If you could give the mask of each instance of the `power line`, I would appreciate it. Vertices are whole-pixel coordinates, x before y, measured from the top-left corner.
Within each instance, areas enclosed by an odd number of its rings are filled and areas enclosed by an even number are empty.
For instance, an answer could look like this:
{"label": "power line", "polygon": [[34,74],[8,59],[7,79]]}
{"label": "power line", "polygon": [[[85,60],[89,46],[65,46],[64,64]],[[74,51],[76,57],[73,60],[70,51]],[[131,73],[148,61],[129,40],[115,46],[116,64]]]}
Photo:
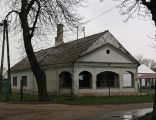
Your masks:
{"label": "power line", "polygon": [[111,11],[118,6],[115,6],[111,8],[96,16],[95,16],[84,23],[85,24],[87,24],[94,20],[98,18]]}

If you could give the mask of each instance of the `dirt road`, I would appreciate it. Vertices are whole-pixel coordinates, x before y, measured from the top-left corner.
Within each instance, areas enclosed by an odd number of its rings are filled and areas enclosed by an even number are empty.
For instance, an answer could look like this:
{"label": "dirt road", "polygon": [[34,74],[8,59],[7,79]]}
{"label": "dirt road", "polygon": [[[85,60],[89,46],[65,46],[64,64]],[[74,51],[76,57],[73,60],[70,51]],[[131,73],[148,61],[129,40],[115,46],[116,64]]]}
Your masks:
{"label": "dirt road", "polygon": [[104,113],[112,112],[117,111],[121,111],[134,109],[147,108],[152,107],[152,103],[147,103],[133,104],[115,105],[82,105],[84,106],[78,105],[70,105],[52,104],[18,104],[4,103],[0,103],[0,120],[85,120],[89,115],[89,117],[93,117],[101,115]]}

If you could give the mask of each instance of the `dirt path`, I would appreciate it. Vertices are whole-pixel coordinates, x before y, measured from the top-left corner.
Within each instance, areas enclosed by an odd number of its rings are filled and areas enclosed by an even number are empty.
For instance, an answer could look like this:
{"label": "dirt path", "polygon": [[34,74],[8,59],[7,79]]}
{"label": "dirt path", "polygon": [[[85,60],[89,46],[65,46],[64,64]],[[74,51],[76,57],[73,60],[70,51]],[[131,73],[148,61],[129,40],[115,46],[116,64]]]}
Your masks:
{"label": "dirt path", "polygon": [[50,104],[16,104],[4,103],[0,103],[0,120],[85,120],[88,116],[90,117],[94,116],[93,117],[101,115],[106,112],[121,111],[134,109],[147,108],[152,107],[152,104],[150,103],[131,104],[117,105],[87,105],[83,106],[79,105],[78,106],[70,105]]}

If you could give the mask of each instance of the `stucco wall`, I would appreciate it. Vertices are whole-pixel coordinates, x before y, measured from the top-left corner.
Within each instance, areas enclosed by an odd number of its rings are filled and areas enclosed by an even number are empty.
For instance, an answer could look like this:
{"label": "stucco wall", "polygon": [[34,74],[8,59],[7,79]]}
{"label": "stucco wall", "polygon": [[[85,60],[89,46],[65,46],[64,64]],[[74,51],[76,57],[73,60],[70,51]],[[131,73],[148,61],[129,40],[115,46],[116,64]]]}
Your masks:
{"label": "stucco wall", "polygon": [[[137,74],[137,70],[136,67],[128,66],[130,67],[121,67],[123,66],[118,67],[114,67],[109,65],[107,66],[103,66],[99,67],[99,65],[94,65],[90,63],[90,66],[88,63],[85,67],[84,63],[82,66],[82,63],[77,63],[74,65],[74,69],[73,70],[73,66],[67,67],[63,67],[47,69],[46,71],[47,83],[47,89],[49,94],[61,95],[64,94],[70,94],[71,92],[71,88],[67,89],[61,88],[59,88],[59,74],[60,74],[64,71],[71,73],[71,76],[73,80],[74,78],[73,84],[73,88],[72,93],[73,91],[75,95],[108,95],[108,88],[96,88],[96,85],[97,75],[102,72],[109,71],[116,73],[119,75],[119,87],[117,88],[111,88],[110,90],[112,95],[116,95],[129,94],[136,93],[138,89],[137,86],[137,81],[135,80],[133,81],[135,82],[133,87],[129,88],[124,88],[123,85],[123,74],[127,71],[131,72],[133,73],[135,78],[136,78]],[[23,75],[28,77],[28,80],[27,87],[23,88],[31,94],[35,94],[37,92],[37,88],[36,81],[31,71],[22,71],[20,72],[16,72],[12,73],[12,78],[15,77],[17,77],[17,87],[12,87],[13,89],[19,92],[20,86],[20,81]],[[92,75],[92,84],[90,89],[79,89],[79,74],[84,71],[87,71],[91,73]],[[74,74],[72,74],[73,72],[74,70]]]}
{"label": "stucco wall", "polygon": [[[100,65],[97,65],[97,66],[90,63],[90,67],[89,64],[86,67],[85,65],[81,63],[77,63],[75,66],[74,71],[74,93],[78,95],[83,95],[81,94],[87,95],[85,94],[92,95],[108,95],[108,88],[99,88],[101,89],[96,88],[96,85],[97,75],[102,72],[109,71],[116,73],[119,75],[119,87],[117,88],[111,88],[112,95],[113,94],[120,95],[125,94],[126,96],[126,92],[128,94],[136,94],[138,90],[137,79],[136,81],[137,73],[137,67],[130,66],[124,67],[120,66],[120,67],[106,66],[102,67],[96,67]],[[79,89],[79,74],[84,71],[87,71],[91,73],[92,75],[92,88],[88,89]],[[123,79],[123,74],[128,71],[134,74],[134,86],[133,86],[130,88],[124,88]]]}
{"label": "stucco wall", "polygon": [[47,85],[47,90],[48,92],[56,94],[57,92],[57,80],[56,82],[57,78],[57,71],[52,69],[48,69],[47,71],[46,69],[46,73]]}
{"label": "stucco wall", "polygon": [[[21,71],[19,72],[12,72],[11,75],[11,83],[13,91],[20,92],[20,82],[22,78],[22,76],[27,76],[27,87],[24,87],[24,91],[28,91],[32,93],[33,91],[36,87],[36,85],[35,87],[33,83],[34,81],[34,77],[31,71]],[[17,86],[13,86],[13,77],[17,77]]]}
{"label": "stucco wall", "polygon": [[[109,71],[116,73],[119,75],[119,87],[117,88],[111,88],[111,93],[112,95],[116,95],[129,94],[136,93],[138,89],[137,86],[138,86],[137,83],[136,79],[134,81],[135,82],[133,87],[129,88],[124,88],[123,85],[123,74],[127,71],[128,71],[134,74],[134,77],[136,78],[137,74],[137,68],[132,65],[133,66],[129,66],[125,67],[125,63],[122,67],[120,64],[120,67],[113,67],[117,65],[114,64],[114,66],[109,64],[102,66],[103,64],[101,63],[101,67],[99,67],[100,65],[98,64],[93,64],[89,63],[84,65],[84,63],[76,63],[73,69],[73,66],[65,67],[61,67],[48,69],[46,70],[47,84],[47,89],[50,95],[51,94],[59,95],[66,94],[70,94],[71,92],[71,88],[67,89],[61,88],[59,88],[59,74],[60,74],[64,71],[71,73],[71,76],[73,80],[74,78],[73,85],[73,91],[75,95],[108,95],[108,88],[96,88],[96,85],[97,75],[102,72]],[[23,76],[27,76],[28,81],[27,85],[28,86],[24,88],[26,93],[26,91],[27,91],[32,94],[34,94],[37,92],[37,88],[36,81],[32,73],[28,70],[29,71],[24,71],[16,72],[12,73],[12,78],[15,77],[17,77],[17,87],[12,87],[13,89],[19,92],[20,86],[20,81],[22,77]],[[91,73],[92,75],[92,84],[90,89],[79,89],[79,74],[84,71],[87,71]],[[72,74],[73,72],[74,70],[74,74]]]}
{"label": "stucco wall", "polygon": [[[107,46],[105,46],[101,48],[83,57],[78,60],[79,61],[95,62],[102,62],[117,63],[132,63],[132,61],[131,61],[127,58],[119,53],[120,52],[116,50],[111,47]],[[110,53],[108,54],[107,55],[107,51],[108,49]]]}
{"label": "stucco wall", "polygon": [[47,89],[50,94],[53,94],[58,95],[70,93],[70,90],[68,89],[63,89],[59,88],[59,75],[63,72],[69,72],[71,75],[72,78],[72,72],[73,68],[71,67],[57,67],[59,68],[54,68],[48,69],[46,70],[47,82]]}
{"label": "stucco wall", "polygon": [[[57,95],[62,93],[70,93],[70,90],[66,89],[62,90],[59,89],[59,74],[64,71],[68,72],[72,74],[72,67],[63,67],[59,68],[54,68],[48,69],[45,71],[47,80],[47,90],[49,94],[53,94]],[[37,92],[37,85],[36,80],[33,74],[30,70],[26,70],[24,71],[12,72],[11,77],[11,83],[13,91],[20,92],[20,81],[22,78],[22,76],[27,76],[27,87],[24,87],[24,91],[32,94],[36,94]],[[13,77],[17,77],[17,87],[13,86]]]}

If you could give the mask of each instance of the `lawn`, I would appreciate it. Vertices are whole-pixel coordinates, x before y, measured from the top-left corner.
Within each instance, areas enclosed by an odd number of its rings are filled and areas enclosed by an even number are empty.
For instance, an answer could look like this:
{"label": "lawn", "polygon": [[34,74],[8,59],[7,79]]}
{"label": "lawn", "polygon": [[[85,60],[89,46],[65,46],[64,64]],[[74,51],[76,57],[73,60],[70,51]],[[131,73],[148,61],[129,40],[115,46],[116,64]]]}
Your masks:
{"label": "lawn", "polygon": [[94,104],[95,105],[110,104],[120,104],[133,103],[137,103],[152,102],[153,100],[153,96],[115,96],[107,97],[109,96],[95,97],[91,96],[83,97],[76,97],[72,99],[73,100],[63,97],[57,97],[55,96],[54,98],[54,96],[50,98],[53,103],[69,104],[76,104],[74,105],[78,104],[87,105],[91,104],[90,105]]}
{"label": "lawn", "polygon": [[[79,105],[94,105],[111,104],[119,104],[134,103],[138,103],[153,102],[153,96],[151,95],[142,95],[138,96],[112,96],[108,97],[108,96],[95,97],[91,96],[81,97],[72,97],[72,100],[70,96],[49,96],[49,102],[53,103],[62,104]],[[20,94],[12,94],[7,102],[36,102],[38,101],[38,97],[34,95],[24,94],[23,96],[23,100],[20,100]],[[5,101],[4,97],[0,96],[0,101],[4,102]]]}

